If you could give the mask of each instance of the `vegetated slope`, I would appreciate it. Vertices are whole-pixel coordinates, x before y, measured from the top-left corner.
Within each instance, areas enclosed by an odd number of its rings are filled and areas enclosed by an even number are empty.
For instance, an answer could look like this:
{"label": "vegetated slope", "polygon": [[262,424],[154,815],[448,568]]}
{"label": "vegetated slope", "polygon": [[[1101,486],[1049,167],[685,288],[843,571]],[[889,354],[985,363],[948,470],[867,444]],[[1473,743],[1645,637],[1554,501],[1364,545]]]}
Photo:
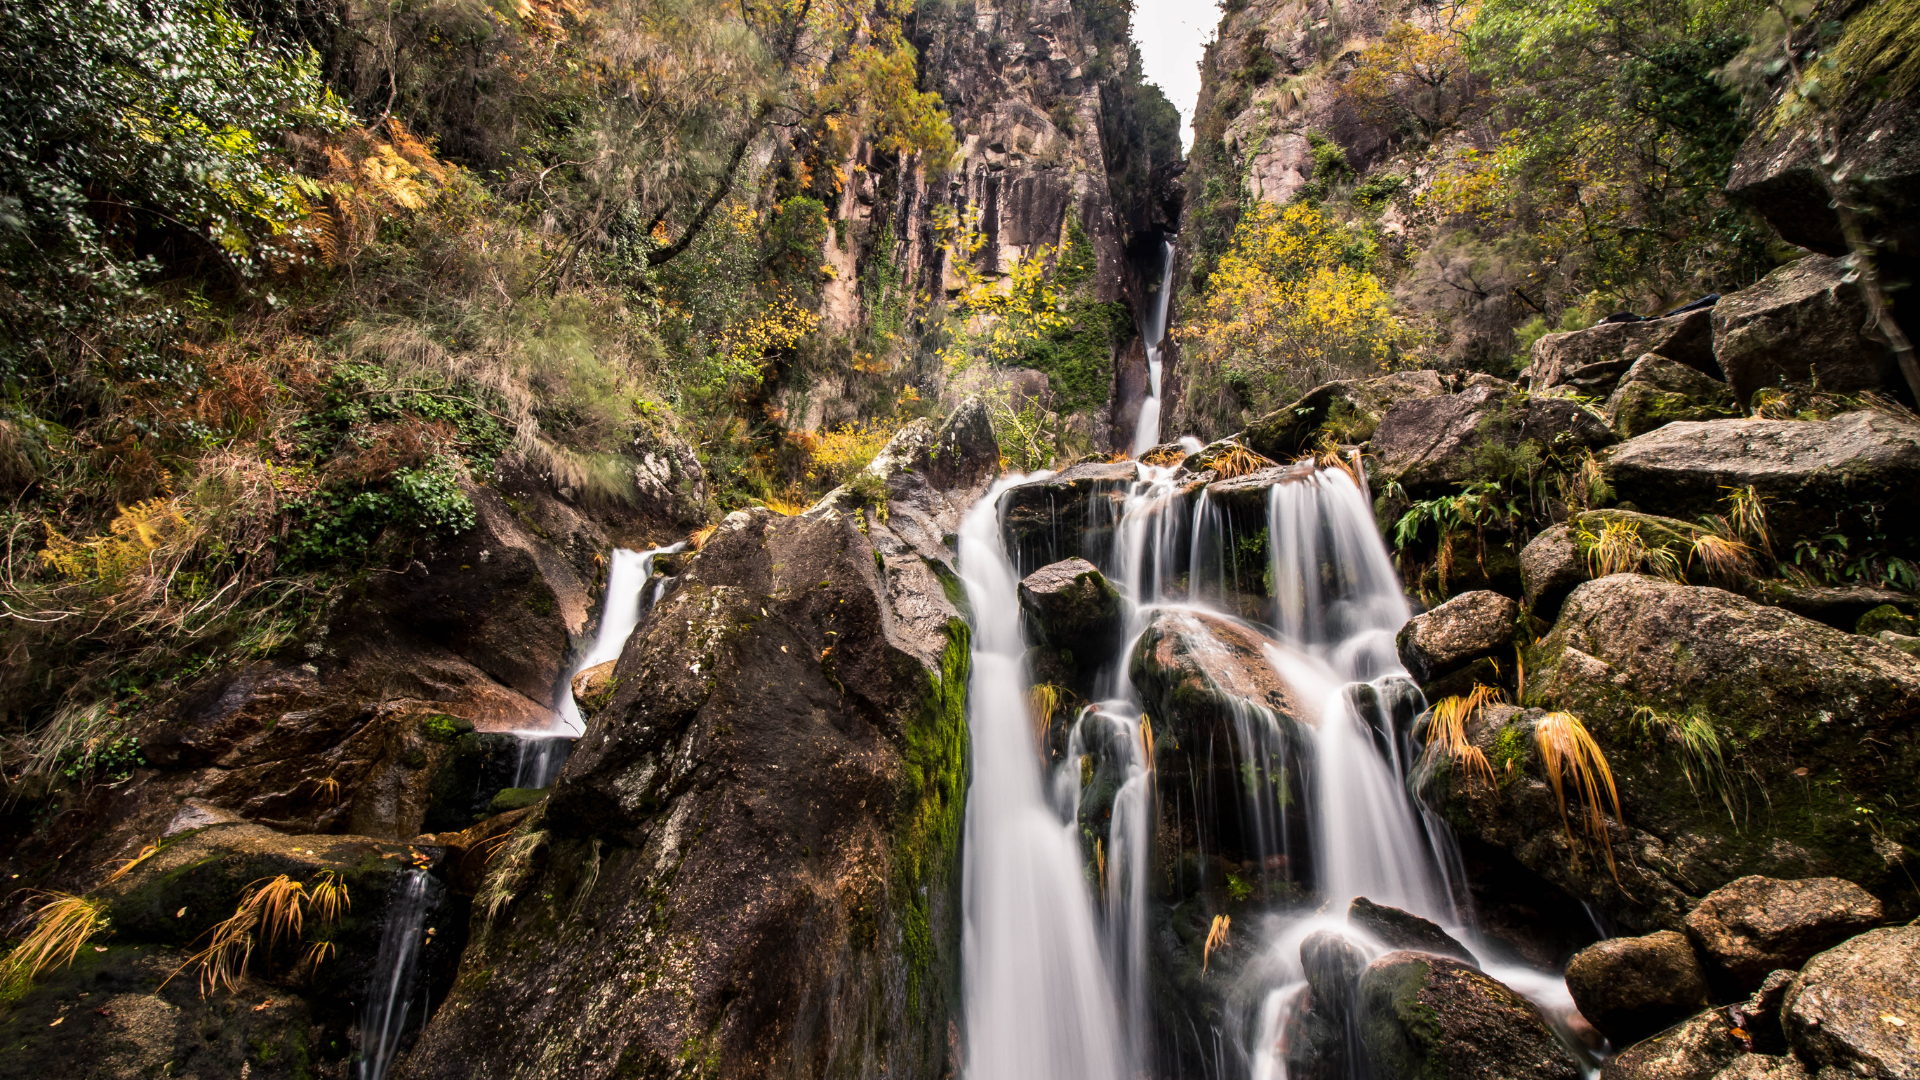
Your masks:
{"label": "vegetated slope", "polygon": [[[1770,5],[1662,3],[1593,8],[1542,0],[1431,4],[1259,2],[1229,6],[1205,59],[1182,242],[1183,426],[1222,433],[1330,378],[1425,366],[1514,376],[1542,334],[1587,326],[1612,313],[1658,314],[1708,294],[1731,292],[1803,253],[1794,243],[1839,256],[1852,251],[1828,202],[1853,207],[1858,249],[1889,285],[1911,277],[1906,151],[1865,146],[1871,131],[1891,131],[1913,95],[1901,49],[1885,35],[1899,5],[1826,4],[1788,27]],[[1822,137],[1846,144],[1822,166],[1792,159]]]}

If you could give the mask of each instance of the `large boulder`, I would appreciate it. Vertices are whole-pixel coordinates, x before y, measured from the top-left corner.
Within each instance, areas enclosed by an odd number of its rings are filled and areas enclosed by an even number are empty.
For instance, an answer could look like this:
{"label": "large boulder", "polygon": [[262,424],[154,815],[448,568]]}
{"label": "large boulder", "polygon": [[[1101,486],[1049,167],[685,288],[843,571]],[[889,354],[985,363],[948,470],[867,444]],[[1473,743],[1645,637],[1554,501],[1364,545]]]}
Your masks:
{"label": "large boulder", "polygon": [[1809,255],[1777,269],[1752,286],[1724,297],[1713,311],[1713,347],[1737,401],[1742,407],[1752,407],[1754,394],[1762,388],[1812,382],[1822,391],[1842,394],[1893,389],[1902,382],[1892,350],[1866,333],[1867,306],[1851,270],[1839,260],[1821,255]]}
{"label": "large boulder", "polygon": [[1700,421],[1741,416],[1733,391],[1727,384],[1692,367],[1650,352],[1636,360],[1623,376],[1602,410],[1617,436],[1627,440],[1675,421]]}
{"label": "large boulder", "polygon": [[1783,1026],[1794,1052],[1822,1075],[1891,1080],[1920,1076],[1920,925],[1872,930],[1812,958],[1795,981],[1785,998]]}
{"label": "large boulder", "polygon": [[1309,766],[1312,740],[1304,726],[1309,715],[1266,657],[1266,650],[1278,645],[1242,623],[1197,611],[1163,610],[1155,613],[1134,644],[1129,671],[1155,730],[1157,766],[1164,785],[1173,776],[1202,796],[1204,807],[1185,800],[1175,812],[1203,841],[1202,848],[1246,858],[1282,849],[1285,836],[1304,837],[1307,824],[1300,801],[1289,794],[1300,791]]}
{"label": "large boulder", "polygon": [[[1920,663],[1896,650],[1721,590],[1623,574],[1588,581],[1570,594],[1552,631],[1527,653],[1527,704],[1570,712],[1580,718],[1606,754],[1619,790],[1627,832],[1614,838],[1619,887],[1609,870],[1581,871],[1564,861],[1559,814],[1546,791],[1530,782],[1505,785],[1496,798],[1479,786],[1472,821],[1490,825],[1523,862],[1594,901],[1627,927],[1678,929],[1693,897],[1753,873],[1784,878],[1842,876],[1908,911],[1913,897],[1903,864],[1920,838],[1920,828],[1900,817],[1867,823],[1857,807],[1920,802]],[[1524,739],[1524,733],[1483,732],[1496,767],[1515,758],[1502,741]],[[1526,754],[1529,778],[1538,763]]]}
{"label": "large boulder", "polygon": [[1345,1080],[1353,1074],[1354,1024],[1353,1007],[1359,977],[1367,963],[1358,949],[1340,933],[1324,930],[1311,933],[1301,943],[1299,953],[1308,988],[1288,1017],[1283,1040],[1289,1080]]}
{"label": "large boulder", "polygon": [[1666,317],[1601,324],[1584,330],[1544,335],[1534,343],[1526,376],[1529,386],[1537,391],[1565,386],[1587,396],[1604,397],[1612,392],[1623,376],[1643,355],[1656,354],[1694,369],[1716,376],[1720,373],[1713,356],[1711,309],[1698,309]]}
{"label": "large boulder", "polygon": [[958,850],[966,782],[967,631],[934,582],[922,578],[910,610],[901,602],[893,559],[883,557],[852,517],[831,509],[787,519],[763,510],[730,514],[687,567],[679,587],[645,615],[618,661],[614,699],[594,716],[549,796],[494,859],[486,935],[461,958],[461,977],[399,1073],[405,1077],[491,1078],[522,1074],[531,1062],[564,1062],[572,1075],[668,1074],[691,1058],[725,1076],[872,1069],[895,1075],[936,1075],[948,1068],[947,1020],[959,969]]}
{"label": "large boulder", "polygon": [[[1047,664],[1056,667],[1074,688],[1084,694],[1090,692],[1089,683],[1098,669],[1112,659],[1124,628],[1124,609],[1118,592],[1093,564],[1077,557],[1045,566],[1024,578],[1018,588],[1018,597],[1028,630],[1028,639],[1036,649],[1045,650]],[[1049,672],[1041,672],[1036,664],[1035,679],[1040,682]]]}
{"label": "large boulder", "polygon": [[1566,968],[1566,985],[1583,1017],[1618,1047],[1628,1046],[1708,1007],[1709,989],[1704,971],[1685,934],[1662,930],[1648,936],[1607,939],[1586,948],[1572,958]]}
{"label": "large boulder", "polygon": [[1520,553],[1519,565],[1526,606],[1535,616],[1551,620],[1572,588],[1591,578],[1586,556],[1581,550],[1571,527],[1565,523],[1548,527],[1530,541]]}
{"label": "large boulder", "polygon": [[1920,486],[1920,422],[1883,411],[1848,413],[1825,421],[1728,420],[1672,423],[1612,448],[1605,469],[1618,497],[1641,510],[1686,519],[1724,509],[1728,489],[1752,486],[1762,497],[1777,551],[1790,551],[1794,541],[1837,532],[1864,541],[1910,549],[1910,538],[1920,526],[1920,501],[1910,497]]}
{"label": "large boulder", "polygon": [[1455,395],[1405,400],[1384,415],[1371,443],[1373,481],[1399,483],[1411,498],[1424,498],[1452,492],[1459,485],[1483,479],[1505,479],[1522,459],[1537,461],[1550,454],[1567,455],[1581,449],[1596,449],[1614,441],[1603,418],[1572,399],[1534,395],[1488,379]]}
{"label": "large boulder", "polygon": [[1374,378],[1333,382],[1311,390],[1300,399],[1253,422],[1244,436],[1245,445],[1257,452],[1284,462],[1310,448],[1323,431],[1340,443],[1363,443],[1372,438],[1382,418],[1394,406],[1409,399],[1437,397],[1451,392],[1447,379],[1434,371],[1395,372]]}
{"label": "large boulder", "polygon": [[1727,993],[1744,993],[1757,988],[1775,969],[1797,969],[1813,955],[1881,923],[1884,913],[1881,901],[1851,882],[1835,878],[1783,880],[1756,875],[1740,878],[1709,893],[1686,918],[1687,931]]}
{"label": "large boulder", "polygon": [[1581,1074],[1577,1064],[1536,1008],[1512,989],[1462,962],[1421,952],[1390,952],[1373,961],[1360,977],[1357,1001],[1359,1037],[1375,1076],[1463,1079],[1496,1075],[1504,1080],[1576,1080]]}
{"label": "large boulder", "polygon": [[1397,634],[1396,645],[1400,660],[1417,681],[1427,685],[1482,658],[1498,658],[1509,661],[1520,608],[1511,598],[1485,590],[1463,593],[1410,620]]}

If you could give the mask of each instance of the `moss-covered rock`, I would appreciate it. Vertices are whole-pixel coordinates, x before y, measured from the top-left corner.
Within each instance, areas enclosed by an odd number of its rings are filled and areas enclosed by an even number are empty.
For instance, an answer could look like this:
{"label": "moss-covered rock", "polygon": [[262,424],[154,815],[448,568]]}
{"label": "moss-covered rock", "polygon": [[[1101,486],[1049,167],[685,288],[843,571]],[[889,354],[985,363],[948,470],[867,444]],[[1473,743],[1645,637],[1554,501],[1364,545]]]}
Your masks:
{"label": "moss-covered rock", "polygon": [[1413,1080],[1465,1080],[1470,1077],[1500,1077],[1504,1080],[1576,1080],[1582,1073],[1538,1010],[1512,989],[1462,962],[1423,953],[1390,952],[1373,961],[1360,976],[1357,1005],[1359,1036],[1374,1074]]}
{"label": "moss-covered rock", "polygon": [[730,1075],[881,1070],[893,1075],[937,1075],[946,1069],[948,1020],[958,987],[958,853],[965,787],[968,634],[931,576],[920,590],[895,591],[911,546],[895,535],[878,567],[874,556],[887,523],[826,510],[787,519],[762,510],[731,515],[690,563],[680,586],[641,620],[615,669],[620,688],[577,745],[545,805],[498,847],[492,881],[476,901],[476,933],[453,991],[404,1069],[412,1077],[560,1076],[592,1071],[654,1075],[692,1069]]}
{"label": "moss-covered rock", "polygon": [[1897,913],[1915,909],[1914,888],[1903,867],[1920,835],[1913,808],[1920,798],[1920,747],[1913,735],[1920,718],[1920,663],[1897,650],[1713,588],[1685,586],[1636,575],[1616,575],[1583,584],[1570,595],[1552,632],[1527,653],[1526,704],[1576,715],[1607,755],[1625,819],[1610,825],[1607,844],[1565,827],[1531,736],[1541,712],[1491,712],[1470,731],[1500,777],[1492,786],[1454,774],[1452,821],[1513,852],[1519,860],[1636,930],[1676,929],[1695,898],[1748,873],[1790,878],[1830,875],[1861,883]]}
{"label": "moss-covered rock", "polygon": [[1296,401],[1251,423],[1242,441],[1254,451],[1277,460],[1288,460],[1311,448],[1323,433],[1341,443],[1363,443],[1372,438],[1382,419],[1393,406],[1410,399],[1442,396],[1452,390],[1446,379],[1435,371],[1398,372],[1370,379],[1337,381],[1315,388]]}

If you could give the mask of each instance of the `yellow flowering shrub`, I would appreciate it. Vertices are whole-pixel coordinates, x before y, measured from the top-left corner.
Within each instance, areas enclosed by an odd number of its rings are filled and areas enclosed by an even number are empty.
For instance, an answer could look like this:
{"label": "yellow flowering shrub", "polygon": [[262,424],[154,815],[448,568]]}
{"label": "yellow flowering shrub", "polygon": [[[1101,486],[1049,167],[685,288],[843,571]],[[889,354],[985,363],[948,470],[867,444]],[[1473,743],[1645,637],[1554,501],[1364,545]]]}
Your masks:
{"label": "yellow flowering shrub", "polygon": [[1321,382],[1385,370],[1405,333],[1379,280],[1362,266],[1372,255],[1367,241],[1304,203],[1281,207],[1262,202],[1250,209],[1237,227],[1231,249],[1220,259],[1195,314],[1180,333],[1204,359],[1255,392],[1257,409],[1280,403]]}

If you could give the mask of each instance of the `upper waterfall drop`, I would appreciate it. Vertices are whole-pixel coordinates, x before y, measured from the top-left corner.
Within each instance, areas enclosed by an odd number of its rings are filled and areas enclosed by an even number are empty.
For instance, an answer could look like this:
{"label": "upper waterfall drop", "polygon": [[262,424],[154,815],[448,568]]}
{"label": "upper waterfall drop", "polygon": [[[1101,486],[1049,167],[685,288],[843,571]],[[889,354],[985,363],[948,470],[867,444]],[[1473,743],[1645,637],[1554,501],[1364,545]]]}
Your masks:
{"label": "upper waterfall drop", "polygon": [[1175,260],[1175,246],[1172,239],[1164,242],[1162,271],[1148,320],[1141,329],[1149,370],[1149,393],[1142,402],[1133,441],[1132,453],[1137,457],[1161,441],[1161,395],[1163,366],[1162,347],[1165,341],[1172,288],[1172,278]]}

